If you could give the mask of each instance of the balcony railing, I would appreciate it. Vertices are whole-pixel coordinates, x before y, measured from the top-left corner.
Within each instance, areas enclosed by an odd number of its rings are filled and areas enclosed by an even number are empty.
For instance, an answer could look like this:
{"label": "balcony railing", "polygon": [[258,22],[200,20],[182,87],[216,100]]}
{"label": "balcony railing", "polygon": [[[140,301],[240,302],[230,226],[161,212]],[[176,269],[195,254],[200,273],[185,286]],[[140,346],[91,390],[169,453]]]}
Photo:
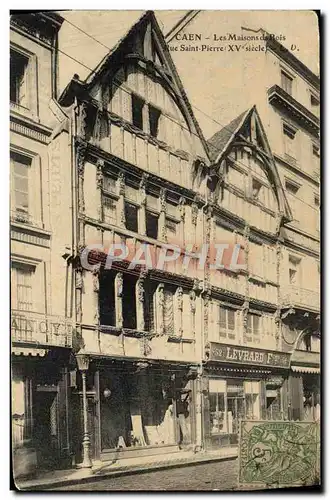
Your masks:
{"label": "balcony railing", "polygon": [[320,296],[319,292],[298,287],[294,286],[290,286],[285,288],[281,291],[281,295],[282,299],[281,302],[283,307],[299,307],[316,310],[320,310]]}
{"label": "balcony railing", "polygon": [[26,344],[31,344],[43,346],[51,346],[71,348],[72,346],[72,322],[67,318],[26,311],[12,310],[11,317],[11,337],[13,343]]}

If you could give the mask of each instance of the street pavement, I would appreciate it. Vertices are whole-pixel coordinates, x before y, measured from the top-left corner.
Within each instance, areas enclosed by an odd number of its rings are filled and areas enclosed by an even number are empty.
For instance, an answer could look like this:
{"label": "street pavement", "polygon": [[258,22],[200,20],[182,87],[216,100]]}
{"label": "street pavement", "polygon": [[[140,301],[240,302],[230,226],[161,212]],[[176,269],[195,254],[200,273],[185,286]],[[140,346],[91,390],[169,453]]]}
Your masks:
{"label": "street pavement", "polygon": [[190,491],[225,490],[231,490],[236,489],[237,485],[238,463],[237,459],[231,459],[218,462],[173,468],[144,473],[133,474],[129,474],[119,477],[111,477],[97,481],[86,483],[64,486],[60,488],[53,488],[52,491],[124,491],[154,491],[158,490],[165,491]]}

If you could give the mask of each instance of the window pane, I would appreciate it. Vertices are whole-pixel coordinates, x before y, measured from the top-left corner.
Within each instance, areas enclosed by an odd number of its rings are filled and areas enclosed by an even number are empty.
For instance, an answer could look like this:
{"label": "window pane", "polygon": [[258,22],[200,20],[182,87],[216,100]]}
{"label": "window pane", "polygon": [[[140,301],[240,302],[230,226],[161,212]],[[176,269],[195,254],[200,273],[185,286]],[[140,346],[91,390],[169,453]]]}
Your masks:
{"label": "window pane", "polygon": [[18,192],[20,191],[15,191],[15,195],[16,209],[23,210],[27,212],[28,210],[28,197],[26,193]]}
{"label": "window pane", "polygon": [[153,137],[157,137],[158,133],[159,123],[160,116],[161,114],[160,110],[157,109],[152,106],[149,105],[149,125],[150,133]]}
{"label": "window pane", "polygon": [[235,328],[235,311],[233,310],[228,310],[228,329],[230,330],[234,330]]}
{"label": "window pane", "polygon": [[104,221],[109,223],[111,224],[115,224],[116,222],[116,202],[114,199],[104,196],[103,199],[103,203]]}
{"label": "window pane", "polygon": [[33,309],[32,290],[32,279],[34,272],[33,268],[28,267],[24,268],[25,267],[15,267],[17,288],[17,309],[22,310],[28,311]]}
{"label": "window pane", "polygon": [[146,230],[147,236],[156,239],[158,238],[158,216],[155,215],[150,213],[151,212],[146,212]]}
{"label": "window pane", "polygon": [[132,112],[133,124],[137,127],[143,130],[143,111],[144,101],[137,96],[133,94],[132,97]]}
{"label": "window pane", "polygon": [[10,54],[10,100],[15,103],[26,107],[28,103],[27,98],[27,74],[28,58],[22,54],[11,49]]}
{"label": "window pane", "polygon": [[220,329],[226,330],[227,326],[227,310],[220,306],[219,311],[219,323]]}
{"label": "window pane", "polygon": [[27,193],[28,191],[28,180],[27,176],[23,177],[21,176],[15,175],[15,190]]}
{"label": "window pane", "polygon": [[126,228],[131,231],[138,232],[138,208],[134,205],[127,203],[125,203],[125,212]]}
{"label": "window pane", "polygon": [[285,72],[281,72],[281,85],[282,87],[287,93],[292,94],[292,83],[293,79],[287,74]]}
{"label": "window pane", "polygon": [[256,315],[254,318],[254,330],[256,334],[259,334],[260,326],[260,317]]}

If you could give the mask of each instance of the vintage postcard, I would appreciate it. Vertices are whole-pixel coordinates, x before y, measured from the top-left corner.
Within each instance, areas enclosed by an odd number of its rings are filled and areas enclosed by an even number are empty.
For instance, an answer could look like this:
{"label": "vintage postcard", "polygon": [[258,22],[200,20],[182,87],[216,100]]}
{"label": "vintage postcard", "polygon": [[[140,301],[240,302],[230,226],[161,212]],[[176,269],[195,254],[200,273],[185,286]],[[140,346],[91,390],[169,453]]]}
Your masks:
{"label": "vintage postcard", "polygon": [[213,491],[320,487],[320,105],[319,16],[315,11],[178,11],[12,11],[10,18],[10,88],[11,388],[11,439],[13,487],[25,491]]}

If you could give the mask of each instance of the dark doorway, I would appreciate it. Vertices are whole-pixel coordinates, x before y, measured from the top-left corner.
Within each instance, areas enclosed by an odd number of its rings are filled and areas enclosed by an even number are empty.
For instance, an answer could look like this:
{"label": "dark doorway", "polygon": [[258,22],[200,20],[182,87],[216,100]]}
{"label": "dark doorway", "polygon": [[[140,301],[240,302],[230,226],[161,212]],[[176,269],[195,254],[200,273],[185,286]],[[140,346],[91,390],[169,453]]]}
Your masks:
{"label": "dark doorway", "polygon": [[59,443],[58,420],[58,403],[57,392],[41,391],[40,392],[36,392],[34,410],[34,441],[37,452],[38,469],[51,469],[59,467]]}

